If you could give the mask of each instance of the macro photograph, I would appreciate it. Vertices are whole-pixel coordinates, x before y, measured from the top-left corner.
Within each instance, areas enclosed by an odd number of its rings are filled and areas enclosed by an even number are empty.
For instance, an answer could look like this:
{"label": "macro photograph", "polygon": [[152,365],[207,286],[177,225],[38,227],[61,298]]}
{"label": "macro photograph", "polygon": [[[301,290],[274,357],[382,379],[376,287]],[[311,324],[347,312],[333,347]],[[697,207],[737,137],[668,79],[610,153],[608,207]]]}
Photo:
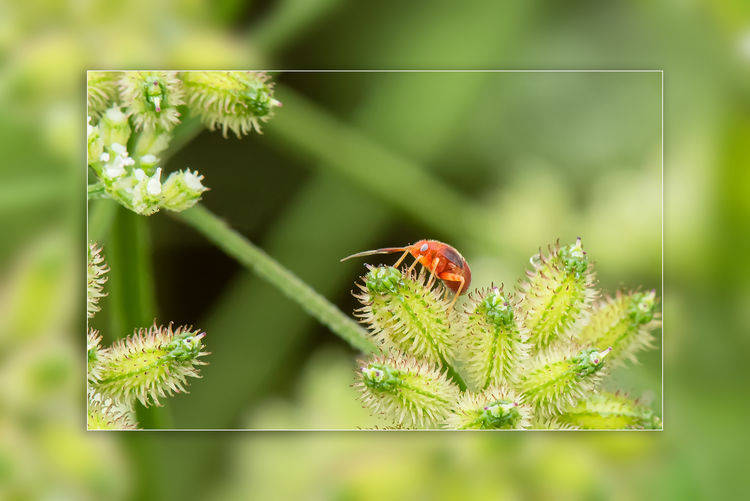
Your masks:
{"label": "macro photograph", "polygon": [[[115,71],[87,71],[88,256],[87,269],[87,426],[89,430],[156,428],[222,429],[231,426],[250,429],[661,430],[661,72],[409,72]],[[404,123],[403,148],[384,149],[377,130],[367,133],[344,118],[372,107],[363,95],[372,82],[399,90],[398,121]],[[277,372],[270,408],[295,408],[303,394],[313,407],[331,400],[327,418],[291,420],[245,401],[251,381],[263,380],[263,369]],[[342,184],[345,194],[308,198],[310,162]],[[266,251],[262,244],[290,212],[297,216],[282,245]],[[409,150],[421,141],[433,145],[422,163]],[[295,350],[293,332],[309,339],[303,350]],[[230,414],[238,407],[252,416],[243,423]],[[240,275],[254,280],[246,289],[234,289]],[[453,117],[435,131],[437,114]],[[445,102],[424,90],[455,97]],[[343,255],[355,248],[375,245],[374,249]],[[220,308],[231,300],[239,311]],[[342,104],[329,101],[332,88]]]}
{"label": "macro photograph", "polygon": [[750,5],[746,0],[697,0],[528,2],[522,1],[345,2],[338,0],[133,0],[126,2],[41,0],[0,3],[0,282],[0,500],[418,500],[743,499],[748,494],[746,441],[750,292]]}

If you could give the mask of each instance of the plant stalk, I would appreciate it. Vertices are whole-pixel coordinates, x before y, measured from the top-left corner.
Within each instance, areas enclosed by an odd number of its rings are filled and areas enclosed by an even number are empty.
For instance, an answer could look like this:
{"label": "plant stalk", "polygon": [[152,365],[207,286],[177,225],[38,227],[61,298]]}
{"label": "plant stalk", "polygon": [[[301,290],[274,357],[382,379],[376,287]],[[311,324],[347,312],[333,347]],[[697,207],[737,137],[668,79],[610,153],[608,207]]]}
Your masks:
{"label": "plant stalk", "polygon": [[376,352],[377,348],[369,339],[366,331],[327,300],[295,275],[228,225],[222,220],[203,206],[199,205],[185,211],[175,214],[175,217],[192,227],[225,252],[242,264],[255,272],[301,306],[308,313],[354,347],[366,353]]}

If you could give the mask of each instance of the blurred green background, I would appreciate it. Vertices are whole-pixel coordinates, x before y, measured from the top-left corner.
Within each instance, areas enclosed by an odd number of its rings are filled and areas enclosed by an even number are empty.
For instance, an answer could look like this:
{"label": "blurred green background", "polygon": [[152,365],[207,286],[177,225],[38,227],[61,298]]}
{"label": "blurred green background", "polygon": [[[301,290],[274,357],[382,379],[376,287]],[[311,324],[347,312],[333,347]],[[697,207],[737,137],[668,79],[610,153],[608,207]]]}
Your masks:
{"label": "blurred green background", "polygon": [[[494,497],[505,498],[738,498],[744,487],[745,358],[748,347],[750,173],[750,7],[743,0],[704,2],[462,2],[356,4],[332,0],[265,2],[192,2],[33,2],[0,4],[0,124],[1,150],[0,218],[5,237],[0,245],[0,497],[81,499],[274,498],[337,499]],[[83,272],[85,255],[84,68],[624,68],[664,69],[664,319],[664,433],[542,433],[524,434],[147,432],[116,434],[83,433]],[[471,260],[476,285],[517,279],[540,243],[582,235],[606,291],[622,286],[660,287],[659,73],[597,74],[306,74],[274,73],[283,107],[262,135],[238,141],[202,131],[172,157],[166,169],[195,167],[207,176],[206,205],[348,312],[354,304],[348,293],[362,263],[337,264],[338,258],[356,250],[429,236],[452,242]],[[276,292],[167,215],[142,218],[92,203],[90,228],[113,268],[99,324],[109,341],[153,320],[194,323],[207,331],[211,363],[189,393],[139,415],[143,426],[186,428],[340,428],[369,423],[347,387],[355,354]],[[637,367],[616,373],[617,384],[660,405],[660,352],[655,349]]]}

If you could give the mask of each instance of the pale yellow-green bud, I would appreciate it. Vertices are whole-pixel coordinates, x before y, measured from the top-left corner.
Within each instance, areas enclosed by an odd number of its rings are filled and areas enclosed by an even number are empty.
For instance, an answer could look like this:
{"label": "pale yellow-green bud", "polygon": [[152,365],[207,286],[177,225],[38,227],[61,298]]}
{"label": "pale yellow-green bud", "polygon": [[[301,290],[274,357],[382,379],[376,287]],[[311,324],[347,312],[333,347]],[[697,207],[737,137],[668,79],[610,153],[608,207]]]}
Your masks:
{"label": "pale yellow-green bud", "polygon": [[173,211],[183,211],[193,206],[200,200],[202,193],[208,190],[201,182],[204,177],[197,172],[192,172],[189,170],[175,172],[170,175],[163,186],[163,193],[162,206],[167,209]]}
{"label": "pale yellow-green bud", "polygon": [[126,145],[131,133],[131,128],[128,122],[128,118],[126,114],[122,112],[119,106],[113,106],[104,113],[99,124],[101,137],[107,147],[115,143]]}

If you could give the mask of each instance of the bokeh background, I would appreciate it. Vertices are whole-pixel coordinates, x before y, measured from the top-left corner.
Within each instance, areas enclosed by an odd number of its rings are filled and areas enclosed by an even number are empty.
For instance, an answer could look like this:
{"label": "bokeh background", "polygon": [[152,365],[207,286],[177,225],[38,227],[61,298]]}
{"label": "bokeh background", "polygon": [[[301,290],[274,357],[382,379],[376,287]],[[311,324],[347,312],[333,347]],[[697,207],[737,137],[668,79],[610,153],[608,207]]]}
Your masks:
{"label": "bokeh background", "polygon": [[[487,2],[356,5],[335,0],[256,2],[194,0],[186,3],[25,2],[0,4],[0,159],[0,219],[5,236],[0,244],[0,497],[85,499],[268,498],[342,499],[491,497],[508,498],[734,498],[744,492],[745,358],[748,351],[750,172],[750,10],[743,0],[673,2]],[[664,432],[491,434],[310,432],[189,432],[84,433],[83,288],[85,221],[83,137],[84,68],[656,68],[664,70],[664,317]],[[279,74],[279,98],[286,104],[262,135],[238,141],[202,131],[173,155],[167,168],[199,168],[211,189],[204,203],[347,311],[353,305],[349,291],[362,263],[337,264],[338,257],[363,248],[433,236],[454,243],[471,261],[478,285],[519,278],[531,251],[554,238],[571,239],[581,233],[596,262],[602,287],[610,291],[622,286],[660,287],[659,74]],[[117,209],[93,204],[89,229],[102,243],[113,270],[99,323],[110,340],[157,319],[197,324],[209,332],[210,365],[190,393],[138,416],[145,427],[350,427],[368,420],[346,387],[354,354],[287,300],[166,215],[142,219]],[[617,383],[661,406],[659,350],[644,356],[642,365],[617,374]],[[375,172],[388,177],[390,185],[372,181]]]}

